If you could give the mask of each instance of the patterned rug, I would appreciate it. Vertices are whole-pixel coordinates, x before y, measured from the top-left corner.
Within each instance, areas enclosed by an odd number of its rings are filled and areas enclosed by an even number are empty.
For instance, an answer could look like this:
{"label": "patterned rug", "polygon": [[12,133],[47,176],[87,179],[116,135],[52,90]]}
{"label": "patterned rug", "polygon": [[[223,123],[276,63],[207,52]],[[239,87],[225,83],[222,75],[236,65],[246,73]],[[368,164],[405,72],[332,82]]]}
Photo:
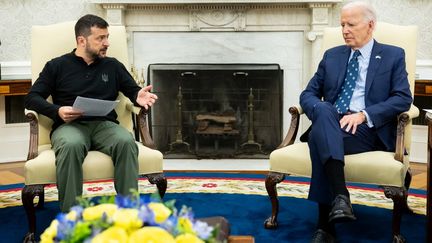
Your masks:
{"label": "patterned rug", "polygon": [[[168,183],[167,193],[215,193],[255,195],[267,195],[264,183],[264,175],[215,173],[167,173]],[[349,185],[349,189],[351,197],[352,203],[362,205],[388,209],[392,209],[393,205],[391,200],[386,198],[382,190],[377,187],[361,185]],[[309,187],[309,182],[303,178],[289,177],[289,179],[284,181],[278,185],[278,195],[282,197],[306,198]],[[6,187],[0,187],[0,208],[23,205],[21,203],[21,193],[22,183]],[[96,182],[84,183],[84,197],[90,197],[115,194],[114,186],[112,181],[100,181]],[[426,198],[424,190],[410,190],[408,201],[409,205],[416,214],[426,215]],[[50,185],[45,187],[45,202],[57,201],[57,190],[55,185]],[[155,186],[149,183],[144,177],[139,180],[139,191],[142,193],[153,193],[155,190]]]}

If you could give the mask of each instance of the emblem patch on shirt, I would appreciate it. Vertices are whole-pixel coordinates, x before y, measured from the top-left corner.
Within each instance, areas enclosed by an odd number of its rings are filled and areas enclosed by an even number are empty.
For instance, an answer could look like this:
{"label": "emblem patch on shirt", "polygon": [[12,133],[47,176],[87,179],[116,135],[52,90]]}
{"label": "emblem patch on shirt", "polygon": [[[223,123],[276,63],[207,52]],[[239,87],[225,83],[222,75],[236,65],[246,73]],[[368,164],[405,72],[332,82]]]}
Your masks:
{"label": "emblem patch on shirt", "polygon": [[108,82],[109,81],[108,74],[102,74],[101,77],[104,82]]}

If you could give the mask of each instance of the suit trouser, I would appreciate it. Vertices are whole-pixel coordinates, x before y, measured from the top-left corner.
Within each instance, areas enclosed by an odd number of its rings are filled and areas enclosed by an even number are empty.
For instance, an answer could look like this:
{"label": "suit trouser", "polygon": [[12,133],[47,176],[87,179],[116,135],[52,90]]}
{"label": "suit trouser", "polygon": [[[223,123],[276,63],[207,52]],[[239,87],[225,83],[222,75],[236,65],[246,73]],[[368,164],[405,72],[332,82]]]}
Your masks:
{"label": "suit trouser", "polygon": [[309,199],[324,204],[330,204],[334,197],[332,194],[329,182],[324,170],[325,163],[330,159],[338,160],[344,162],[344,155],[377,150],[384,150],[384,147],[380,141],[374,128],[370,128],[364,123],[359,125],[355,134],[348,132],[341,128],[339,121],[342,116],[338,114],[333,105],[327,102],[320,102],[314,108],[312,120],[312,128],[309,134],[308,143],[312,165],[312,174],[309,195]]}
{"label": "suit trouser", "polygon": [[76,202],[76,198],[82,195],[83,187],[83,177],[82,164],[89,150],[96,150],[111,156],[114,164],[114,183],[117,193],[124,195],[130,194],[130,189],[138,189],[138,148],[131,133],[121,126],[111,121],[77,121],[69,123],[65,123],[52,132],[51,141],[56,158],[56,176],[60,207],[62,212],[68,211]]}

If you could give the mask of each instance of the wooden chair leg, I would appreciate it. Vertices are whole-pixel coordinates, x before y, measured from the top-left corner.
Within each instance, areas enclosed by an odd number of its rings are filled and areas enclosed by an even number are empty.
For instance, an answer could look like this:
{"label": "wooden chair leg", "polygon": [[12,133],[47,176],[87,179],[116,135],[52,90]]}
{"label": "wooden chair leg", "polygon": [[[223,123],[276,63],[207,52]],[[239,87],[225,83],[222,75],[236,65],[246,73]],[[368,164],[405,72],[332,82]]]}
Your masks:
{"label": "wooden chair leg", "polygon": [[400,228],[402,216],[402,213],[405,207],[406,207],[407,191],[404,186],[403,188],[398,187],[384,186],[384,192],[386,197],[392,199],[394,204],[393,213],[392,225],[393,239],[393,243],[401,243],[406,242],[406,241],[400,232]]}
{"label": "wooden chair leg", "polygon": [[273,229],[277,228],[277,219],[279,208],[279,202],[277,196],[277,191],[276,184],[277,184],[284,180],[286,174],[274,172],[270,172],[267,176],[265,182],[266,189],[270,199],[272,206],[272,213],[270,217],[266,219],[264,223],[264,227],[267,229]]}
{"label": "wooden chair leg", "polygon": [[[406,174],[405,179],[405,188],[407,192],[409,190],[412,179],[412,173],[410,169],[411,168],[409,168]],[[409,207],[407,199],[408,195],[408,193],[406,193],[406,195],[404,199],[403,206],[402,204],[403,208],[402,209],[403,213],[414,214],[414,211]]]}
{"label": "wooden chair leg", "polygon": [[[42,208],[44,205],[44,185],[25,185],[23,189],[22,188],[22,193],[21,198],[23,206],[26,212],[28,223],[29,229],[28,233],[24,237],[23,242],[35,242],[36,220],[35,208]],[[34,199],[37,195],[40,199],[36,205],[34,203]]]}
{"label": "wooden chair leg", "polygon": [[148,179],[148,181],[152,184],[156,184],[160,197],[163,198],[167,188],[167,180],[164,174],[162,173],[156,173],[154,174],[149,174],[145,175]]}

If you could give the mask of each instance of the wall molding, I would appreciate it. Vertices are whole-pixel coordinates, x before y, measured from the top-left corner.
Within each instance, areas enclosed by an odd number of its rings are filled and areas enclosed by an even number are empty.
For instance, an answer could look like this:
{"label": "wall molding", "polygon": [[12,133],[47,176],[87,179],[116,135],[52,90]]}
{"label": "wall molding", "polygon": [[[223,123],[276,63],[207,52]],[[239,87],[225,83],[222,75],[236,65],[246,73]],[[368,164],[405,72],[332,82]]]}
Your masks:
{"label": "wall molding", "polygon": [[416,65],[416,79],[431,79],[432,81],[432,60],[417,60]]}
{"label": "wall molding", "polygon": [[13,61],[9,62],[0,62],[1,70],[1,78],[2,80],[13,79],[30,79],[31,77],[31,62],[29,61]]}
{"label": "wall molding", "polygon": [[[12,61],[10,62],[0,62],[1,68],[1,77],[3,80],[8,79],[31,79],[31,61]],[[416,79],[432,79],[432,59],[426,60],[416,60]]]}

